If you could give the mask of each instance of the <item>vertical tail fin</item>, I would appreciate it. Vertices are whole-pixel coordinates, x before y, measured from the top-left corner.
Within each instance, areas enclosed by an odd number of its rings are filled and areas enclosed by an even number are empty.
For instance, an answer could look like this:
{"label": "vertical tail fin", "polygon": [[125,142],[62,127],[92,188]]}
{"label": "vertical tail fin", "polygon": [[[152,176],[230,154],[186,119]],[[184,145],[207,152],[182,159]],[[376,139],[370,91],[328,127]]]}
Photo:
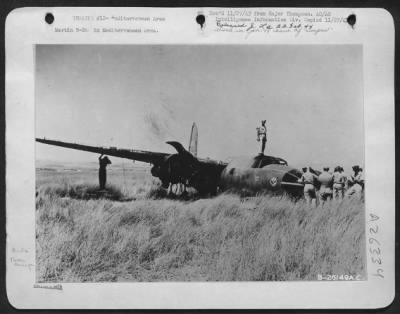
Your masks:
{"label": "vertical tail fin", "polygon": [[193,156],[197,157],[198,136],[198,130],[196,124],[197,123],[193,123],[191,131],[190,139],[189,144],[189,151]]}

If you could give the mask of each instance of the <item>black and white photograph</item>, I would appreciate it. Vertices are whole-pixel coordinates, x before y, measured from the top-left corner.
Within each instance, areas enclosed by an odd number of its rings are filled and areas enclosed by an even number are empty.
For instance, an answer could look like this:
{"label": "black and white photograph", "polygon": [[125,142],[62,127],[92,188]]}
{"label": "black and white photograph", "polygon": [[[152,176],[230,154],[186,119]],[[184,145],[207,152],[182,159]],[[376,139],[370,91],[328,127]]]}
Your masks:
{"label": "black and white photograph", "polygon": [[345,277],[351,280],[365,280],[364,191],[364,148],[362,50],[361,45],[265,45],[261,46],[187,45],[37,45],[36,50],[35,84],[36,178],[36,273],[38,282],[202,281],[314,281],[333,276]]}
{"label": "black and white photograph", "polygon": [[6,19],[6,286],[9,303],[17,309],[369,309],[389,306],[395,295],[395,235],[394,38],[393,18],[383,9],[333,8],[51,8],[17,8]]}

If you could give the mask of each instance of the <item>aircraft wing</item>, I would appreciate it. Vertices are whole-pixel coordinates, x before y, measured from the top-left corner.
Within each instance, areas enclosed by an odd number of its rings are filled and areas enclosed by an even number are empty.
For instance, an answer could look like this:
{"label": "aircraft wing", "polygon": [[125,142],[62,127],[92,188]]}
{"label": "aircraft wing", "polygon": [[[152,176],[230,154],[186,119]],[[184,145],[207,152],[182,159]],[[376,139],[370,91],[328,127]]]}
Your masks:
{"label": "aircraft wing", "polygon": [[138,150],[123,149],[114,147],[104,147],[90,146],[81,144],[65,142],[53,140],[44,139],[36,138],[36,141],[41,143],[73,149],[78,150],[101,154],[105,154],[111,156],[144,162],[154,164],[160,164],[165,161],[165,158],[171,154]]}

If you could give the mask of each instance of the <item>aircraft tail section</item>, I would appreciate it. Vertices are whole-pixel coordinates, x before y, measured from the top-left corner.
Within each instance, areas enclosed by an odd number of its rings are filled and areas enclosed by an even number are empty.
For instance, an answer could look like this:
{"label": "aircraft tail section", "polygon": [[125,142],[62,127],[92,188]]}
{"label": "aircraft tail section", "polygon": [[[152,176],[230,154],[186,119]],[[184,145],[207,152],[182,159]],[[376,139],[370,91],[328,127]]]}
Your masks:
{"label": "aircraft tail section", "polygon": [[188,149],[191,154],[196,157],[197,157],[198,136],[198,131],[196,123],[193,123],[191,131],[190,139],[189,143],[189,147]]}

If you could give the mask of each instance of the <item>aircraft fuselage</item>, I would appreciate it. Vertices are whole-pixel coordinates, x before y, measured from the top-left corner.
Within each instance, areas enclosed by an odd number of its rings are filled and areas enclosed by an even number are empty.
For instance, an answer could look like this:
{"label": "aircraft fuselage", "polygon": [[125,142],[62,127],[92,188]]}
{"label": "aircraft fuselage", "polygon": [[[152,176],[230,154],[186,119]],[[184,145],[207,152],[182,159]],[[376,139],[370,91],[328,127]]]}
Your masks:
{"label": "aircraft fuselage", "polygon": [[302,186],[296,182],[301,177],[301,173],[296,169],[285,165],[275,164],[267,165],[261,168],[238,168],[228,165],[222,172],[219,185],[222,190],[235,190],[258,193],[257,192],[269,191],[275,193],[287,193],[293,195],[301,195],[302,191]]}
{"label": "aircraft fuselage", "polygon": [[254,193],[266,191],[270,191],[274,193],[286,193],[297,196],[302,194],[302,185],[297,182],[301,175],[300,171],[287,165],[286,161],[276,157],[260,155],[253,157],[240,157],[234,158],[228,163],[223,164],[219,163],[202,163],[190,158],[190,156],[185,156],[178,154],[174,154],[167,158],[164,165],[153,167],[152,174],[160,179],[164,187],[168,187],[169,183],[183,183],[195,188],[201,194],[215,194],[218,190],[223,191],[229,190]]}

